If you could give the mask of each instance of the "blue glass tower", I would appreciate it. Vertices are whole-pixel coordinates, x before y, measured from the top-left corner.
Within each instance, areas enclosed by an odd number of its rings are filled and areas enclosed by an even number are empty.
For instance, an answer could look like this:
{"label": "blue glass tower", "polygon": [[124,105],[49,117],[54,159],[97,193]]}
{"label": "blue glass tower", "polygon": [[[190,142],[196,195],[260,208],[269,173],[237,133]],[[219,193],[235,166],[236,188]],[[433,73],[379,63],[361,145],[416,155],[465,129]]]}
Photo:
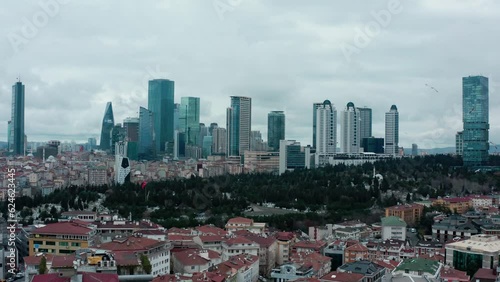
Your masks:
{"label": "blue glass tower", "polygon": [[269,150],[272,151],[279,152],[280,140],[285,140],[285,115],[283,111],[271,111],[268,115],[268,142]]}
{"label": "blue glass tower", "polygon": [[155,149],[154,142],[155,138],[154,119],[154,114],[146,108],[140,107],[139,114],[139,140],[138,157],[141,159],[151,159],[155,157]]}
{"label": "blue glass tower", "polygon": [[114,118],[113,114],[112,103],[108,102],[106,106],[106,108],[102,123],[101,135],[100,140],[100,149],[103,150],[110,150],[111,148],[111,132],[114,126]]}
{"label": "blue glass tower", "polygon": [[462,137],[463,139],[463,158],[464,166],[479,166],[484,165],[488,162],[489,139],[489,103],[488,78],[481,76],[470,76],[462,78],[463,88],[463,122],[464,128]]}
{"label": "blue glass tower", "polygon": [[203,140],[199,140],[200,122],[200,98],[196,97],[181,97],[180,114],[180,118],[179,122],[180,132],[184,132],[187,137],[187,141],[188,145],[197,145]]}
{"label": "blue glass tower", "polygon": [[13,85],[12,90],[12,101],[11,124],[11,134],[10,138],[12,142],[11,146],[15,155],[24,155],[25,151],[24,149],[25,143],[25,134],[24,130],[25,128],[24,121],[25,117],[24,113],[25,105],[25,86],[19,81]]}
{"label": "blue glass tower", "polygon": [[174,81],[163,79],[155,79],[149,81],[148,92],[148,110],[153,112],[155,132],[156,135],[155,140],[155,148],[156,152],[165,152],[165,145],[167,141],[173,143],[174,139]]}
{"label": "blue glass tower", "polygon": [[250,148],[251,115],[251,98],[243,97],[231,96],[231,107],[227,109],[227,144],[228,148],[226,151],[229,156],[242,156],[245,150],[249,150]]}

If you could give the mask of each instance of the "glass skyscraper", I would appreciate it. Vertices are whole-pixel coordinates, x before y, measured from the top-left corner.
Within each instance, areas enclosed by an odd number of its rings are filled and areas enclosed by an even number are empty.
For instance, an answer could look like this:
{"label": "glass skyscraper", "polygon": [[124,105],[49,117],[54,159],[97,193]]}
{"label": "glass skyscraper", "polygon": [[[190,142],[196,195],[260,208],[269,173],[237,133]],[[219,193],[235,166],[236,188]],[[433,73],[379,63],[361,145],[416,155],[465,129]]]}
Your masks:
{"label": "glass skyscraper", "polygon": [[199,140],[200,122],[200,97],[182,97],[181,100],[180,110],[179,117],[179,125],[180,131],[185,133],[188,145],[197,145],[203,140]]}
{"label": "glass skyscraper", "polygon": [[155,139],[154,114],[146,108],[140,107],[139,114],[139,138],[138,155],[139,159],[151,159],[155,157],[155,147],[154,143]]}
{"label": "glass skyscraper", "polygon": [[314,103],[313,106],[313,129],[312,146],[314,148],[316,148],[316,143],[317,123],[317,109],[323,105],[323,103]]}
{"label": "glass skyscraper", "polygon": [[25,113],[24,115],[25,107],[25,86],[19,81],[13,85],[12,90],[12,109],[11,113],[10,136],[12,150],[15,155],[24,155],[25,151]]}
{"label": "glass skyscraper", "polygon": [[279,152],[280,140],[285,140],[285,115],[283,111],[271,111],[268,115],[268,146],[270,151]]}
{"label": "glass skyscraper", "polygon": [[245,97],[231,96],[231,107],[227,109],[227,135],[228,133],[227,144],[228,148],[226,151],[229,156],[243,156],[245,150],[249,150],[250,148],[251,115],[251,98]]}
{"label": "glass skyscraper", "polygon": [[385,117],[385,146],[384,148],[385,154],[396,155],[399,153],[399,144],[398,146],[399,138],[399,114],[396,105],[392,105],[389,112],[386,112]]}
{"label": "glass skyscraper", "polygon": [[155,131],[155,148],[156,152],[165,152],[166,148],[165,146],[166,142],[171,142],[173,145],[174,137],[174,81],[163,79],[155,79],[149,81],[148,90],[148,110],[153,113]]}
{"label": "glass skyscraper", "polygon": [[483,76],[471,76],[462,78],[463,88],[463,131],[462,135],[463,141],[463,161],[465,166],[477,166],[484,165],[488,162],[489,138],[489,103],[488,78]]}
{"label": "glass skyscraper", "polygon": [[363,140],[363,138],[367,138],[372,137],[372,110],[371,108],[361,107],[356,108],[359,112],[360,128],[359,127],[360,140]]}
{"label": "glass skyscraper", "polygon": [[112,103],[108,102],[106,106],[106,107],[103,119],[100,140],[100,149],[103,150],[110,150],[111,148],[111,133],[114,126],[114,118],[113,114]]}

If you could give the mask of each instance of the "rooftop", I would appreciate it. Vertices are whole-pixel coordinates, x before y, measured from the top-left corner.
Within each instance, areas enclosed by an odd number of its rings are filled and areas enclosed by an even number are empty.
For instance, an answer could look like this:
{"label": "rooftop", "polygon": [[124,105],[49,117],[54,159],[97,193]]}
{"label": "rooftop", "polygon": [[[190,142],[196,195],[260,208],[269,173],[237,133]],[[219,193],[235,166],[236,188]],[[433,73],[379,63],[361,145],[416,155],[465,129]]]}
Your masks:
{"label": "rooftop", "polygon": [[481,235],[474,235],[469,239],[461,241],[450,243],[445,246],[446,249],[455,249],[467,251],[480,252],[486,252],[490,253],[495,252],[500,252],[500,240],[497,236],[491,235],[479,234]]}
{"label": "rooftop", "polygon": [[33,230],[32,234],[57,235],[87,235],[94,230],[74,221],[70,221],[68,222],[61,222],[49,224],[43,227]]}
{"label": "rooftop", "polygon": [[382,224],[382,226],[393,226],[406,227],[407,225],[407,224],[404,220],[399,217],[393,216],[387,216],[389,217],[385,217],[381,218]]}
{"label": "rooftop", "polygon": [[413,259],[408,259],[403,261],[395,270],[396,271],[401,271],[405,272],[406,270],[418,272],[416,271],[422,271],[425,273],[429,273],[433,275],[437,272],[440,266],[440,263],[436,261],[423,259],[419,258],[411,258]]}

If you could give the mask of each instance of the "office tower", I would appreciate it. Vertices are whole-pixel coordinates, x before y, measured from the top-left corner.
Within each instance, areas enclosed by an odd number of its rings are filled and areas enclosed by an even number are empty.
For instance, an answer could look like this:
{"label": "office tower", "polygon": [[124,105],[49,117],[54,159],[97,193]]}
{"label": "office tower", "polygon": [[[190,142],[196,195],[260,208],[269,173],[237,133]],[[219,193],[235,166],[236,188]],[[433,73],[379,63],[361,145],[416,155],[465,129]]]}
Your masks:
{"label": "office tower", "polygon": [[361,140],[360,137],[360,127],[359,110],[357,110],[352,102],[349,102],[347,105],[345,110],[341,112],[340,119],[341,138],[340,143],[340,148],[342,153],[359,153]]}
{"label": "office tower", "polygon": [[165,143],[169,142],[173,143],[174,139],[174,81],[163,79],[155,79],[149,81],[148,92],[148,110],[153,113],[155,138],[155,149],[157,153],[166,151]]}
{"label": "office tower", "polygon": [[115,149],[112,151],[115,151],[115,165],[114,169],[115,177],[115,183],[122,185],[127,182],[130,182],[130,173],[131,169],[130,167],[129,160],[126,154],[127,150],[127,141],[120,141],[115,143]]}
{"label": "office tower", "polygon": [[205,125],[204,123],[199,123],[199,132],[198,139],[197,137],[198,142],[197,144],[193,144],[199,146],[201,148],[203,145],[203,139],[204,137],[209,135],[209,130]]}
{"label": "office tower", "polygon": [[200,122],[200,98],[196,97],[181,97],[180,113],[180,117],[179,122],[180,132],[185,132],[187,139],[187,143],[190,145],[197,145],[202,141],[199,140]]}
{"label": "office tower", "polygon": [[305,159],[306,161],[305,153],[302,149],[300,143],[294,140],[280,140],[279,167],[279,175],[287,171],[305,167]]}
{"label": "office tower", "polygon": [[138,151],[139,159],[152,159],[156,157],[155,134],[154,129],[155,131],[154,122],[154,114],[146,108],[140,107],[139,114],[139,142]]}
{"label": "office tower", "polygon": [[231,96],[231,107],[227,109],[227,145],[228,147],[227,152],[228,156],[243,156],[245,150],[249,150],[250,148],[251,115],[251,98],[245,97]]}
{"label": "office tower", "polygon": [[269,150],[272,151],[279,152],[280,140],[285,140],[285,115],[283,111],[271,111],[268,115],[268,141],[267,139]]}
{"label": "office tower", "polygon": [[313,103],[313,130],[312,147],[315,148],[316,146],[316,141],[317,117],[316,119],[317,113],[317,109],[320,107],[322,107],[323,103]]}
{"label": "office tower", "polygon": [[224,155],[226,154],[227,140],[227,132],[225,128],[221,128],[219,127],[214,129],[212,133],[213,140],[212,147],[212,154]]}
{"label": "office tower", "polygon": [[112,129],[111,134],[111,152],[114,156],[116,147],[115,145],[117,142],[121,142],[125,141],[126,137],[126,132],[124,128],[122,127],[121,123],[117,123]]}
{"label": "office tower", "polygon": [[315,146],[317,154],[332,154],[336,153],[337,137],[337,112],[335,108],[329,100],[325,100],[322,105],[317,107],[316,112],[316,146]]}
{"label": "office tower", "polygon": [[180,109],[181,105],[179,103],[175,103],[174,106],[174,130],[180,130]]}
{"label": "office tower", "polygon": [[399,114],[396,105],[392,105],[389,112],[386,112],[385,117],[385,147],[384,145],[385,154],[395,155],[399,155],[399,148],[398,144],[399,140]]}
{"label": "office tower", "polygon": [[418,156],[418,145],[416,144],[412,144],[412,156]]}
{"label": "office tower", "polygon": [[481,76],[469,76],[462,79],[463,87],[463,158],[464,166],[479,166],[484,165],[488,162],[489,138],[489,92],[488,88],[489,82],[487,77]]}
{"label": "office tower", "polygon": [[369,137],[367,138],[363,138],[362,140],[361,147],[363,148],[363,152],[370,153],[383,154],[384,152],[384,138],[381,138]]}
{"label": "office tower", "polygon": [[139,118],[137,117],[129,117],[125,119],[123,123],[123,127],[125,132],[125,140],[127,143],[127,157],[131,160],[138,160],[138,152],[139,130]]}
{"label": "office tower", "polygon": [[87,152],[88,151],[94,150],[97,146],[97,142],[96,138],[88,138]]}
{"label": "office tower", "polygon": [[105,111],[102,123],[102,127],[100,139],[100,149],[103,150],[110,151],[111,149],[111,132],[114,126],[114,118],[113,114],[112,103],[108,101]]}
{"label": "office tower", "polygon": [[19,81],[13,85],[12,90],[12,101],[11,124],[11,136],[13,153],[16,155],[25,155],[25,91],[25,86]]}
{"label": "office tower", "polygon": [[203,140],[203,144],[202,148],[203,152],[202,151],[203,158],[207,158],[208,156],[212,155],[212,149],[213,137],[211,136],[204,136]]}
{"label": "office tower", "polygon": [[211,123],[209,129],[209,135],[212,136],[213,136],[213,130],[216,128],[218,128],[218,124],[216,123]]}
{"label": "office tower", "polygon": [[357,109],[359,113],[359,119],[360,123],[359,132],[359,137],[361,141],[364,138],[372,137],[372,109],[370,108],[362,107],[358,107]]}
{"label": "office tower", "polygon": [[13,150],[13,138],[12,140],[13,135],[11,134],[12,130],[12,123],[9,119],[7,129],[7,151],[9,151]]}
{"label": "office tower", "polygon": [[460,131],[456,133],[456,155],[462,156],[463,154],[463,131]]}

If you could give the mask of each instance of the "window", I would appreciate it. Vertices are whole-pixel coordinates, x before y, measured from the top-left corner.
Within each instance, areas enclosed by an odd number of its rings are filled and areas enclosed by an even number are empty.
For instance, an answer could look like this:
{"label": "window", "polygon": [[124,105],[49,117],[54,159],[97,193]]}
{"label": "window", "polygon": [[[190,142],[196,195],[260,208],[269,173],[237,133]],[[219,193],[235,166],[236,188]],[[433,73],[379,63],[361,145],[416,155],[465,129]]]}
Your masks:
{"label": "window", "polygon": [[71,245],[73,247],[80,247],[80,243],[76,242],[72,242]]}
{"label": "window", "polygon": [[38,245],[36,244],[40,245],[43,245],[43,241],[33,241],[33,244]]}
{"label": "window", "polygon": [[68,246],[68,242],[59,242],[59,246]]}

